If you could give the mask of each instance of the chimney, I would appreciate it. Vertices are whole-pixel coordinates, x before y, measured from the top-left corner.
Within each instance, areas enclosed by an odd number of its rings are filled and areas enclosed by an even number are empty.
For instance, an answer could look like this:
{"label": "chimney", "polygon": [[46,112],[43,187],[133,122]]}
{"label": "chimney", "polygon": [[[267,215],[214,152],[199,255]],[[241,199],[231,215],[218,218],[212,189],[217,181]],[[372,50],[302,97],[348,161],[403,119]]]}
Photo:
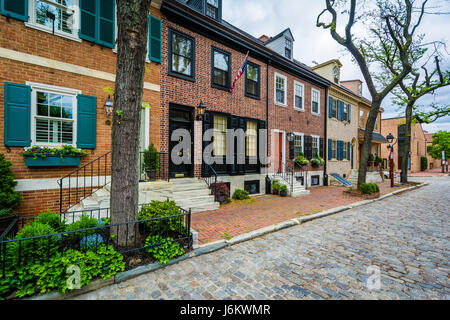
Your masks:
{"label": "chimney", "polygon": [[267,35],[263,35],[258,38],[258,39],[263,42],[265,42],[269,40],[270,39]]}

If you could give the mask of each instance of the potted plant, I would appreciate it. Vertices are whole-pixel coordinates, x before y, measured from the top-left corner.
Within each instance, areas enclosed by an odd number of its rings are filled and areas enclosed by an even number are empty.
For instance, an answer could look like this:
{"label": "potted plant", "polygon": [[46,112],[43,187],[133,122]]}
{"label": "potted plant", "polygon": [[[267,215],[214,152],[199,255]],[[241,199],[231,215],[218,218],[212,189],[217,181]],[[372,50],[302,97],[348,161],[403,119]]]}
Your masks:
{"label": "potted plant", "polygon": [[318,167],[324,164],[324,159],[319,156],[315,157],[311,160],[311,165],[314,167]]}
{"label": "potted plant", "polygon": [[144,157],[143,161],[144,163],[145,171],[150,181],[155,181],[156,179],[157,173],[159,172],[160,164],[159,155],[153,143],[151,143],[149,147],[144,153]]}
{"label": "potted plant", "polygon": [[287,195],[287,190],[288,190],[286,185],[281,185],[279,189],[279,193],[281,197],[286,197]]}
{"label": "potted plant", "polygon": [[373,166],[374,160],[374,156],[373,154],[369,154],[368,161],[368,166],[371,166],[369,167]]}
{"label": "potted plant", "polygon": [[281,185],[279,184],[278,180],[273,180],[272,183],[272,193],[275,195],[277,195],[279,191]]}
{"label": "potted plant", "polygon": [[63,146],[53,148],[40,146],[33,146],[25,149],[25,152],[19,153],[25,157],[25,162],[26,166],[30,167],[57,166],[76,166],[80,165],[80,158],[87,155],[87,152],[81,149],[76,148],[70,145],[61,145]]}
{"label": "potted plant", "polygon": [[295,162],[299,164],[301,166],[309,165],[307,164],[309,163],[308,159],[305,158],[302,152],[301,151],[295,159]]}
{"label": "potted plant", "polygon": [[22,200],[22,196],[20,192],[14,191],[14,188],[18,183],[14,180],[14,176],[10,168],[11,166],[11,162],[6,160],[4,155],[0,152],[0,234],[2,234],[5,230],[16,217],[14,213],[13,209],[20,205]]}
{"label": "potted plant", "polygon": [[379,164],[377,165],[381,165],[383,162],[383,160],[379,155],[376,160],[376,162]]}

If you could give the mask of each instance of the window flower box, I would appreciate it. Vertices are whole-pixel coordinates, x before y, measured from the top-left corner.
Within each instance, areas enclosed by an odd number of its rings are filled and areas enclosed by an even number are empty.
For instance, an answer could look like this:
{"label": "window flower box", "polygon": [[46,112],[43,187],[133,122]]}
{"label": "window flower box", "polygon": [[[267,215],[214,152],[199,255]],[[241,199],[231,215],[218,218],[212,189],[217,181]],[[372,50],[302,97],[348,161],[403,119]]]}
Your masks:
{"label": "window flower box", "polygon": [[80,158],[88,154],[86,152],[80,149],[75,148],[69,145],[62,145],[64,146],[53,148],[35,146],[28,148],[22,153],[21,153],[24,157],[26,166],[31,167],[37,167],[60,166],[80,166]]}
{"label": "window flower box", "polygon": [[43,158],[41,157],[37,157],[35,158],[31,155],[25,155],[25,163],[27,167],[36,167],[59,166],[80,166],[80,156],[65,156],[59,157],[61,156],[51,155]]}

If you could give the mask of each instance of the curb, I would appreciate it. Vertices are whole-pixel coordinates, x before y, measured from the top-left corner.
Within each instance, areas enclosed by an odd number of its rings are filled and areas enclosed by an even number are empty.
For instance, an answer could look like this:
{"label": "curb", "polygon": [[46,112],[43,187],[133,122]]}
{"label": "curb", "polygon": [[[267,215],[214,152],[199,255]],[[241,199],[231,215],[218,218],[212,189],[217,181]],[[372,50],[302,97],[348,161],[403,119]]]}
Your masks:
{"label": "curb", "polygon": [[119,273],[112,277],[106,280],[100,279],[95,280],[83,288],[64,294],[56,291],[45,294],[23,299],[24,300],[61,300],[70,299],[79,295],[94,291],[110,285],[119,283],[136,277],[194,257],[209,253],[243,242],[277,231],[299,225],[303,223],[365,205],[402,193],[423,187],[429,185],[428,183],[421,183],[421,184],[392,192],[374,199],[363,200],[352,204],[323,211],[319,213],[289,220],[273,225],[262,228],[243,234],[239,235],[228,240],[221,240],[202,245],[198,245],[198,233],[191,229],[191,232],[197,236],[197,248],[185,255],[171,260],[166,264],[153,263],[130,270]]}

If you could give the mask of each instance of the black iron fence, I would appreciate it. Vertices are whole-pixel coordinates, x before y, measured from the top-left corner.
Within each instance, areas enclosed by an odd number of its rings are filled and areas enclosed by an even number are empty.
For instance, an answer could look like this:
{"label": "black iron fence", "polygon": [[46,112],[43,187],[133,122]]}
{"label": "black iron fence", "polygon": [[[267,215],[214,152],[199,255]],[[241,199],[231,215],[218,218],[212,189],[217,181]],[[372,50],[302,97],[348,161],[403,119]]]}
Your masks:
{"label": "black iron fence", "polygon": [[295,161],[293,161],[294,165],[294,179],[301,182],[302,185],[306,187],[304,188],[307,189],[307,171],[305,170],[304,169],[302,165]]}
{"label": "black iron fence", "polygon": [[210,165],[205,163],[203,164],[202,173],[202,178],[204,179],[208,186],[211,190],[211,194],[215,196],[215,201],[218,201],[218,190],[217,186],[218,180],[218,175],[214,168]]}
{"label": "black iron fence", "polygon": [[283,179],[287,184],[288,188],[289,186],[292,193],[293,189],[294,179],[294,166],[291,162],[287,161],[285,164],[285,170],[281,172],[275,173],[273,174],[274,176],[275,177]]}
{"label": "black iron fence", "polygon": [[[93,227],[24,238],[15,239],[10,231],[6,230],[0,237],[0,264],[2,275],[12,268],[18,268],[25,264],[32,264],[48,261],[54,254],[72,249],[77,250],[85,250],[90,249],[97,251],[99,244],[112,245],[116,251],[124,255],[130,254],[160,245],[160,243],[155,242],[150,245],[146,245],[146,240],[148,236],[158,235],[162,237],[170,237],[181,246],[185,248],[191,248],[193,243],[192,236],[190,231],[191,223],[191,210],[187,211],[179,207],[179,214],[142,220],[138,220],[109,224],[104,221]],[[109,209],[98,209],[79,212],[61,213],[60,218],[62,223],[74,222],[78,220],[81,214],[85,214],[92,218],[109,218]],[[10,225],[10,230],[23,227],[36,217],[20,217]]]}
{"label": "black iron fence", "polygon": [[162,152],[151,152],[145,151],[139,153],[139,181],[142,182],[161,180],[169,181],[169,168],[168,170],[169,160],[168,153]]}

